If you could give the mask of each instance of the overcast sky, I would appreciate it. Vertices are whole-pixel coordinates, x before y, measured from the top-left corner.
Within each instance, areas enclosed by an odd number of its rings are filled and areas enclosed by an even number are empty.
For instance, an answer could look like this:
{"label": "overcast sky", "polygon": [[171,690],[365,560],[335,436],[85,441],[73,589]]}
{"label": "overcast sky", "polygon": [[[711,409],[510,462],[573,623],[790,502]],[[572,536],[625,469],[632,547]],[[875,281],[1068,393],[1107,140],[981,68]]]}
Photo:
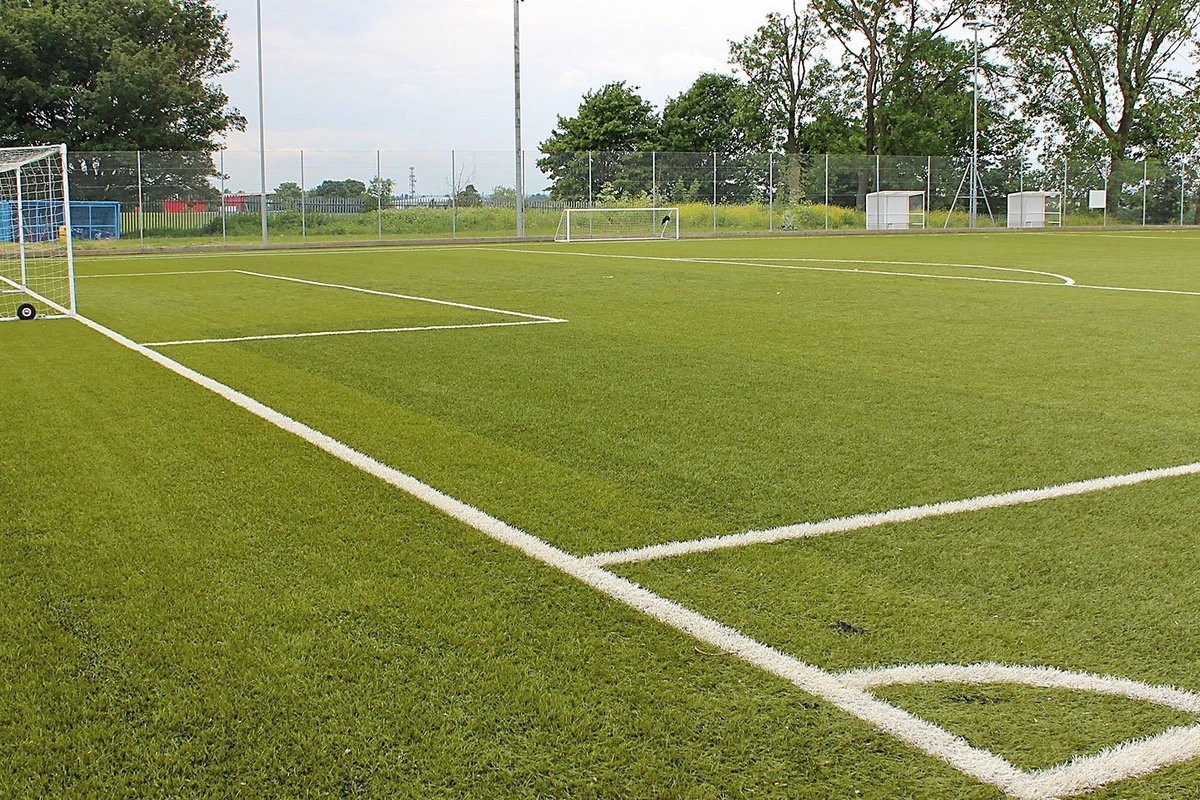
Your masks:
{"label": "overcast sky", "polygon": [[[497,155],[513,152],[513,2],[505,0],[262,0],[266,136],[266,150],[494,151]],[[702,71],[728,72],[728,42],[752,34],[771,11],[791,10],[787,0],[525,0],[521,5],[523,146],[530,154],[552,133],[558,114],[573,116],[585,91],[624,79],[660,110],[665,100],[686,90]],[[258,149],[255,25],[255,0],[212,0],[225,13],[239,69],[220,80],[232,102],[248,119],[247,132],[229,136],[229,158],[238,163]],[[421,193],[436,190],[426,182]]]}

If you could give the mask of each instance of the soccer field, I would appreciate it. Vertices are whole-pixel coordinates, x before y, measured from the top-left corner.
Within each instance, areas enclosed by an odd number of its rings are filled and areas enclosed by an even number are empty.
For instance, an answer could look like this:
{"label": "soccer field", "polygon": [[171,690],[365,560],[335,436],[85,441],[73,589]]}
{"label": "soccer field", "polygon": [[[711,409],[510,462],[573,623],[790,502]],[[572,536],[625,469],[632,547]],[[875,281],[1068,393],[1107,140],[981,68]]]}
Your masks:
{"label": "soccer field", "polygon": [[0,324],[0,601],[0,797],[1055,798],[1200,798],[1200,370],[1200,234],[1166,230],[778,238],[99,256],[77,260],[79,319]]}

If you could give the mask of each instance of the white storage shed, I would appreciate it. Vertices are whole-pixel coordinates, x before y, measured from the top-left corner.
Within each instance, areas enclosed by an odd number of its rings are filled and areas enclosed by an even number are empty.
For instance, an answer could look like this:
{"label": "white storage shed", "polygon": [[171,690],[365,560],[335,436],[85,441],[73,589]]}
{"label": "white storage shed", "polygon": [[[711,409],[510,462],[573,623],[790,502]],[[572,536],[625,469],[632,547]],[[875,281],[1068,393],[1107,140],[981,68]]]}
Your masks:
{"label": "white storage shed", "polygon": [[866,226],[868,230],[902,230],[925,227],[925,216],[924,191],[880,191],[866,194]]}
{"label": "white storage shed", "polygon": [[1027,191],[1008,194],[1007,228],[1043,228],[1049,225],[1062,225],[1062,214],[1061,193],[1053,191]]}

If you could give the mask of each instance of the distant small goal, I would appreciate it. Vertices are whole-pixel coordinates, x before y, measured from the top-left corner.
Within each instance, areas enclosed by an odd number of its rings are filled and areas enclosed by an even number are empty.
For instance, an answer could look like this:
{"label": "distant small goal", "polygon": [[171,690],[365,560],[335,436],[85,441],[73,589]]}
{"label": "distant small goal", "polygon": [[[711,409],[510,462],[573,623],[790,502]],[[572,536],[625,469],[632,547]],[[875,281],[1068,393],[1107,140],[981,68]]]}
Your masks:
{"label": "distant small goal", "polygon": [[556,242],[664,239],[679,239],[679,208],[590,208],[586,209],[564,209],[555,236]]}

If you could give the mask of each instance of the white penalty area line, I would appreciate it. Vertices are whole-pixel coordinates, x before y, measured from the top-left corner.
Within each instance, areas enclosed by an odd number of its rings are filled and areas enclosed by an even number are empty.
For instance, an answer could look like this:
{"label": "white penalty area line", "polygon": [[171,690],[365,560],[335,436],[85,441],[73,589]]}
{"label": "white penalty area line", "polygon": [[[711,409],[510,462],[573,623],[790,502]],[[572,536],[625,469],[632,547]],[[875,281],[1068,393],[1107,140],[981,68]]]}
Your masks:
{"label": "white penalty area line", "polygon": [[554,318],[505,322],[401,327],[370,329],[360,329],[261,335],[154,342],[141,343],[147,347],[166,347],[170,346],[292,339],[337,336],[450,330],[540,325],[562,323],[567,321]]}
{"label": "white penalty area line", "polygon": [[89,276],[95,278],[149,277],[190,275],[235,274],[398,299],[518,317],[521,321],[374,328],[205,338],[149,342],[142,344],[147,347],[157,347],[325,337],[335,336],[487,328],[566,323],[565,319],[425,297],[403,294],[348,285],[324,282],[239,269],[195,270],[111,274]]}
{"label": "white penalty area line", "polygon": [[[505,248],[505,252],[528,254],[577,256],[596,258],[688,263],[819,272],[942,280],[1080,289],[1117,292],[1187,296],[1200,296],[1200,291],[1080,284],[1070,277],[1056,273],[993,266],[928,262],[907,262],[831,259],[794,259],[784,258],[764,260],[730,260],[701,257],[691,258],[623,255],[552,250],[542,251]],[[845,263],[941,266],[948,267],[995,270],[1042,275],[1058,279],[1051,281],[991,278],[961,275],[945,275],[902,271],[828,267],[771,262],[784,262],[789,261],[811,261],[815,263]]]}
{"label": "white penalty area line", "polygon": [[567,320],[547,316],[426,297],[372,289],[350,285],[332,283],[240,269],[222,269],[220,270],[193,270],[108,274],[87,276],[92,278],[155,277],[194,275],[235,274],[353,292],[377,296],[399,299],[518,317],[543,322],[566,322]]}
{"label": "white penalty area line", "polygon": [[[965,739],[872,696],[861,680],[841,676],[806,663],[569,553],[448,495],[254,399],[80,315],[75,318],[93,330],[338,459],[402,491],[487,536],[569,576],[636,611],[774,675],[983,782],[988,783],[1021,800],[1040,800],[1052,796],[1047,778],[1020,770],[1001,757],[970,745]],[[1200,733],[1166,751],[1145,749],[1099,755],[1073,793],[1081,793],[1130,776],[1143,774],[1166,764],[1178,763],[1200,756]]]}
{"label": "white penalty area line", "polygon": [[234,270],[239,273],[252,276],[320,287],[338,289],[372,295],[429,303],[439,305],[519,317],[542,322],[566,322],[566,320],[545,316],[490,307],[436,299],[370,289],[348,285],[322,282],[291,277],[243,270]]}
{"label": "white penalty area line", "polygon": [[[908,262],[877,260],[857,260],[832,258],[802,259],[783,258],[738,260],[703,257],[672,257],[576,252],[556,250],[530,250],[502,248],[507,253],[567,256],[708,265],[749,267],[763,269],[775,269],[927,279],[1042,286],[1074,286],[1076,281],[1068,276],[1042,271],[980,265],[927,262]],[[847,264],[913,266],[935,266],[952,268],[993,270],[1038,275],[1054,278],[1055,282],[958,275],[837,267],[820,267],[813,264]],[[811,264],[783,263],[788,262],[812,262]]]}
{"label": "white penalty area line", "polygon": [[815,537],[931,518],[1027,504],[1109,490],[1168,478],[1200,474],[1200,461],[1190,464],[1073,482],[1036,489],[1028,489],[931,504],[912,506],[887,511],[834,518],[818,522],[802,523],[768,529],[598,553],[585,557],[586,562],[599,566],[637,563],[711,551]]}

